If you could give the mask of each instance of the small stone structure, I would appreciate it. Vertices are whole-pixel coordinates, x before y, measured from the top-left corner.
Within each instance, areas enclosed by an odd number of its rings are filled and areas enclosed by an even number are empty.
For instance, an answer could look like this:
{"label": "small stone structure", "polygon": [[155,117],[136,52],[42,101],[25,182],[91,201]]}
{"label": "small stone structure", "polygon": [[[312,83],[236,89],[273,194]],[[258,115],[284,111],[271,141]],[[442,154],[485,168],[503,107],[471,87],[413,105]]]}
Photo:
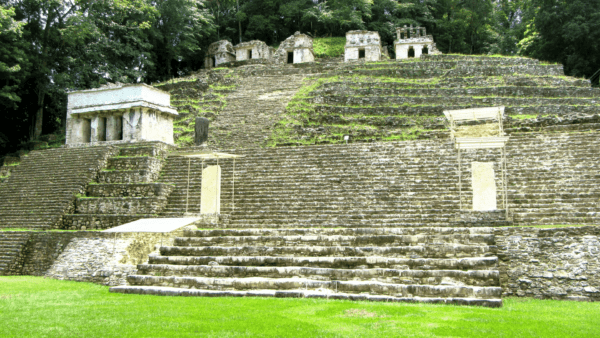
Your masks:
{"label": "small stone structure", "polygon": [[68,96],[66,139],[66,145],[72,145],[110,141],[121,142],[159,141],[174,145],[173,134],[173,118],[178,115],[176,110],[170,106],[170,94],[145,84],[119,85],[113,86],[107,86],[96,89],[72,92]]}
{"label": "small stone structure", "polygon": [[258,59],[271,60],[271,51],[269,47],[265,42],[257,40],[252,40],[252,41],[240,43],[234,47],[236,55],[236,61],[241,61],[253,59]]}
{"label": "small stone structure", "polygon": [[354,30],[346,33],[345,58],[345,62],[357,60],[372,61],[379,61],[381,58],[382,50],[381,43],[381,39],[378,32],[374,31],[368,31]]}
{"label": "small stone structure", "polygon": [[224,40],[220,40],[209,45],[208,49],[207,54],[204,61],[204,68],[208,69],[216,67],[220,64],[236,60],[236,55],[233,46],[230,41]]}
{"label": "small stone structure", "polygon": [[426,35],[426,27],[413,27],[412,24],[409,28],[405,25],[404,27],[396,29],[397,39],[395,42],[395,47],[396,59],[418,58],[423,54],[442,54],[437,49],[433,39],[432,35]]}
{"label": "small stone structure", "polygon": [[296,32],[295,34],[289,37],[284,41],[281,44],[273,56],[275,63],[284,64],[314,62],[313,39],[307,35]]}
{"label": "small stone structure", "polygon": [[221,183],[221,168],[218,164],[214,166],[209,166],[202,171],[201,203],[201,214],[220,214],[220,205]]}

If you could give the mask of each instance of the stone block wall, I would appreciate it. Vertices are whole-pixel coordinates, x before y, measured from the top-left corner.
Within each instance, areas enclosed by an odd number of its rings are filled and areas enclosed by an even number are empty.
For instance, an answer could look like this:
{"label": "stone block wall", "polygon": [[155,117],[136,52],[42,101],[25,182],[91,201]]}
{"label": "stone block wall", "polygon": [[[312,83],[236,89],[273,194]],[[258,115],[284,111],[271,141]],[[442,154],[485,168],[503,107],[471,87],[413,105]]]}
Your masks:
{"label": "stone block wall", "polygon": [[495,233],[498,252],[501,284],[503,288],[503,296],[522,296],[546,299],[560,299],[594,301],[600,301],[600,227],[594,226],[580,227],[556,228],[549,229],[527,228],[496,228]]}
{"label": "stone block wall", "polygon": [[143,184],[118,184],[106,185],[92,184],[88,185],[86,192],[88,196],[109,197],[149,197],[168,196],[175,186],[162,183],[145,183]]}
{"label": "stone block wall", "polygon": [[102,198],[92,198],[88,197],[84,198],[78,198],[76,202],[76,212],[82,214],[105,214],[122,215],[155,214],[161,211],[166,205],[168,199],[164,196],[158,197],[124,197]]}
{"label": "stone block wall", "polygon": [[108,229],[127,223],[140,219],[143,216],[137,215],[105,215],[99,214],[95,215],[83,214],[80,215],[77,214],[73,215],[66,215],[58,226],[60,229],[77,230],[97,230]]}
{"label": "stone block wall", "polygon": [[166,234],[144,233],[110,233],[82,231],[75,231],[71,232],[33,232],[23,252],[23,264],[20,274],[27,275],[44,276],[56,279],[91,282],[104,285],[124,285],[126,276],[137,272],[137,265],[147,262],[149,254],[157,250],[157,245],[171,245],[174,237],[182,234],[182,231]]}

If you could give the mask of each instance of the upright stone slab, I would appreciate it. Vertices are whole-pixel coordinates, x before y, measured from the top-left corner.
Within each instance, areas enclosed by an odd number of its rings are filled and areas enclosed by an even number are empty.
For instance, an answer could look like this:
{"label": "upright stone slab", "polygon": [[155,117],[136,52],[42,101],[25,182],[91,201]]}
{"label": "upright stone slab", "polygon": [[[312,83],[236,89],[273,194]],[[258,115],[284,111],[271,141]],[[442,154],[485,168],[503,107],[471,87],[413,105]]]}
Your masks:
{"label": "upright stone slab", "polygon": [[203,143],[207,141],[208,137],[209,120],[205,118],[201,117],[197,117],[195,123],[195,145],[199,146],[203,144]]}
{"label": "upright stone slab", "polygon": [[220,214],[220,203],[221,181],[221,169],[219,165],[214,166],[210,166],[204,169],[202,173],[201,203],[201,214]]}
{"label": "upright stone slab", "polygon": [[472,162],[472,176],[473,198],[473,210],[480,211],[485,211],[496,210],[497,206],[496,197],[496,187],[494,175],[493,162]]}

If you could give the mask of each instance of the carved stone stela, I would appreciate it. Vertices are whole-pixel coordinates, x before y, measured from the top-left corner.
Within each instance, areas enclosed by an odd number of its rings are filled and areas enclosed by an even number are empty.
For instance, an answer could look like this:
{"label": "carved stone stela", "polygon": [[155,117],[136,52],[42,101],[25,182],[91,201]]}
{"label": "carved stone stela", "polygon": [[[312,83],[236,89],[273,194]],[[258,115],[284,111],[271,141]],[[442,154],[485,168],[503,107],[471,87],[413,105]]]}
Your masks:
{"label": "carved stone stela", "polygon": [[473,210],[484,211],[496,210],[497,206],[496,197],[496,186],[494,178],[493,162],[472,162],[472,177],[473,199]]}
{"label": "carved stone stela", "polygon": [[221,168],[218,164],[214,166],[209,166],[202,171],[201,205],[201,214],[220,214],[220,204],[221,182]]}

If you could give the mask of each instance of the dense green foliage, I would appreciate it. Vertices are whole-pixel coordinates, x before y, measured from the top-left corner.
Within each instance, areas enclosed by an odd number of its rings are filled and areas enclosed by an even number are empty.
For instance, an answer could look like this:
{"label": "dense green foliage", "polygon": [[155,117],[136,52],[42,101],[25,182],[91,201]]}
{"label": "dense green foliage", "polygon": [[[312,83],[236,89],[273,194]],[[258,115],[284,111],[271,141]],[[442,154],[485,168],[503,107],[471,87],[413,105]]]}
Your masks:
{"label": "dense green foliage", "polygon": [[333,37],[327,38],[315,38],[313,42],[313,49],[315,56],[320,58],[335,57],[341,56],[344,52],[345,48],[346,39],[342,37]]}
{"label": "dense green foliage", "polygon": [[[319,38],[342,37],[349,30],[362,29],[378,31],[392,58],[396,27],[407,25],[425,26],[428,33],[433,35],[439,49],[445,53],[524,55],[564,64],[567,74],[588,77],[600,68],[599,49],[600,2],[588,0],[302,0],[74,0],[0,0],[0,127],[0,155],[15,149],[19,143],[37,139],[40,135],[64,128],[66,109],[66,91],[98,87],[107,82],[156,82],[187,75],[200,68],[208,43],[226,38],[234,43],[258,39],[274,47],[297,30]],[[341,38],[316,46],[318,56],[339,55]]]}
{"label": "dense green foliage", "polygon": [[600,304],[579,302],[526,299],[504,299],[504,307],[497,309],[461,306],[356,302],[316,299],[218,298],[169,297],[114,294],[108,293],[108,287],[86,283],[50,280],[39,277],[0,277],[0,337],[221,337],[436,337],[592,337],[596,335],[600,319],[597,315]]}

